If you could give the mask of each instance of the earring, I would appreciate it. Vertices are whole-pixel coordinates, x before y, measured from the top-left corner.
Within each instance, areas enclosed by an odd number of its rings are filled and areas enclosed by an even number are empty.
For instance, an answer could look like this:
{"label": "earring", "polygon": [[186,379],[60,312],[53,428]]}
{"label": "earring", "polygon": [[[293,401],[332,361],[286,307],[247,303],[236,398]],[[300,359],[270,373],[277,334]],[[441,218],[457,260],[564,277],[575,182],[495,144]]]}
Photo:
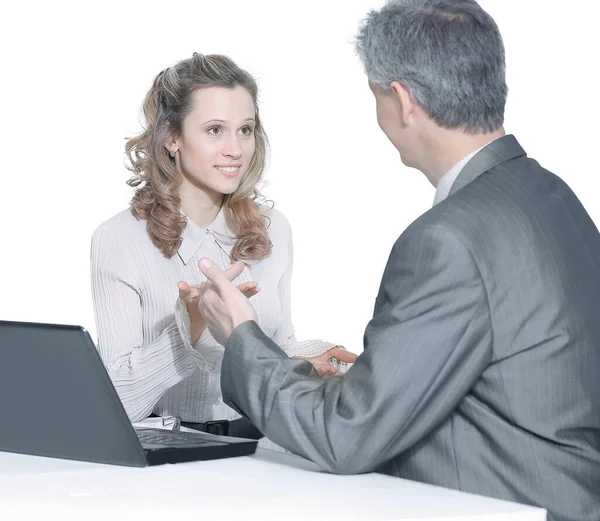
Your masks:
{"label": "earring", "polygon": [[170,157],[174,158],[176,153],[176,150],[169,150]]}

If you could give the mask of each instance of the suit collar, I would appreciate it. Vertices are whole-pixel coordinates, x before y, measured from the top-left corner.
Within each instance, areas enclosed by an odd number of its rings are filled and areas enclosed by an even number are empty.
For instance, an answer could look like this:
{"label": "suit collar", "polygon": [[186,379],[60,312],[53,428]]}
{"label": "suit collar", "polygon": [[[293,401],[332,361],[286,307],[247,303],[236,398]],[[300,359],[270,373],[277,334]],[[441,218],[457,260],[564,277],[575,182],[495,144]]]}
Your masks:
{"label": "suit collar", "polygon": [[526,155],[526,153],[512,134],[510,134],[497,139],[486,146],[471,158],[471,159],[464,167],[451,187],[449,195],[453,194],[474,180],[483,173],[509,160]]}
{"label": "suit collar", "polygon": [[187,216],[183,210],[181,210],[182,214],[186,215],[187,223],[181,235],[181,244],[178,251],[178,254],[184,264],[188,264],[198,249],[205,241],[217,239],[222,244],[234,244],[235,240],[227,225],[222,207],[213,222],[206,228],[200,227],[191,220]]}

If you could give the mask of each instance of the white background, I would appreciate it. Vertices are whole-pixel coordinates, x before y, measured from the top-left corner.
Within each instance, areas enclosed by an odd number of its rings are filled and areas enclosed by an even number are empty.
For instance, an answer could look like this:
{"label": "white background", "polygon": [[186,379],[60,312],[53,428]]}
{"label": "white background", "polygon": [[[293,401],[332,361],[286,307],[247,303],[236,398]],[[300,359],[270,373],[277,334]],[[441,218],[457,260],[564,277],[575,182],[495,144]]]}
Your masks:
{"label": "white background", "polygon": [[[376,124],[373,98],[351,43],[359,21],[369,9],[383,6],[383,0],[305,0],[298,2],[199,0],[192,2],[125,1],[112,4],[80,2],[15,2],[4,4],[0,30],[1,67],[0,260],[0,319],[81,324],[96,337],[89,282],[89,249],[92,232],[102,222],[127,206],[133,190],[124,184],[130,175],[124,167],[124,138],[139,132],[139,108],[154,76],[165,67],[196,52],[227,54],[257,78],[261,89],[261,114],[271,141],[272,157],[264,192],[292,223],[296,256],[293,285],[293,311],[298,339],[324,338],[360,353],[364,328],[370,318],[381,275],[392,244],[408,224],[431,205],[435,190],[418,171],[405,168]],[[506,45],[509,90],[505,129],[515,134],[530,156],[565,179],[580,197],[596,224],[600,223],[598,147],[600,113],[597,74],[600,46],[599,28],[592,12],[595,0],[573,0],[567,3],[544,0],[481,0],[481,4],[497,21]]]}

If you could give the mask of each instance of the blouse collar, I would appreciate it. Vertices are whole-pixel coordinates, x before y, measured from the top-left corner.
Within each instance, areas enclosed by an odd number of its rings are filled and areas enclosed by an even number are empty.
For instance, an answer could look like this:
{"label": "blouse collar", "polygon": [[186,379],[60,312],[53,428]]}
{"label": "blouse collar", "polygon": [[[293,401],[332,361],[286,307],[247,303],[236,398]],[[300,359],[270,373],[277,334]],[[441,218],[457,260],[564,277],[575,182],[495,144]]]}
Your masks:
{"label": "blouse collar", "polygon": [[187,223],[181,235],[181,244],[177,253],[185,265],[188,263],[205,240],[218,240],[219,243],[233,245],[236,239],[228,228],[222,206],[214,221],[210,224],[208,228],[202,228],[188,218],[182,208],[181,212],[187,219]]}

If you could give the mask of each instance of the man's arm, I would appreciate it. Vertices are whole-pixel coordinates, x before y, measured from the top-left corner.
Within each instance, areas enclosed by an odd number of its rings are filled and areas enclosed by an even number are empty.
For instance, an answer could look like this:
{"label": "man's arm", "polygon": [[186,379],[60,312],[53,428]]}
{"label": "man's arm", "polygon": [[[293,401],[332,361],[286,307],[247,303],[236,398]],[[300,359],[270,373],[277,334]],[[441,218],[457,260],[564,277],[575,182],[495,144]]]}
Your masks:
{"label": "man's arm", "polygon": [[[446,419],[475,382],[491,359],[492,333],[486,292],[476,265],[468,249],[455,237],[441,227],[418,227],[412,226],[396,243],[388,261],[376,303],[374,316],[367,327],[364,339],[364,352],[344,377],[322,380],[308,377],[312,369],[306,362],[288,359],[252,320],[237,326],[227,343],[221,372],[221,386],[225,402],[242,412],[270,439],[296,453],[313,460],[327,470],[340,473],[355,473],[372,471],[417,443]],[[365,269],[358,260],[358,270]]]}

